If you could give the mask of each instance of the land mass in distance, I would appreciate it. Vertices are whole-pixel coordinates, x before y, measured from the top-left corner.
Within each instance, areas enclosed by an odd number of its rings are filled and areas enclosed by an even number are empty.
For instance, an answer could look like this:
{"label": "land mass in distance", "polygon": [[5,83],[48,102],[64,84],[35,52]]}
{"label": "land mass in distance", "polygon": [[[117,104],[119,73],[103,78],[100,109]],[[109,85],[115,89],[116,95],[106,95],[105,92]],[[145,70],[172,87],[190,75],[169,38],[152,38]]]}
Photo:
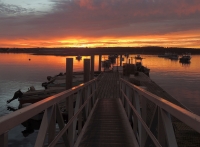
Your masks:
{"label": "land mass in distance", "polygon": [[179,54],[180,55],[186,53],[196,54],[200,54],[200,49],[188,48],[176,48],[171,47],[167,48],[163,47],[100,47],[96,48],[0,48],[0,53],[30,53],[36,55],[50,55],[63,56],[67,56],[72,55],[70,56],[83,55],[81,56],[88,55],[100,55],[119,54],[123,54],[127,53],[132,54],[151,54],[155,55],[159,54],[163,54],[167,52]]}

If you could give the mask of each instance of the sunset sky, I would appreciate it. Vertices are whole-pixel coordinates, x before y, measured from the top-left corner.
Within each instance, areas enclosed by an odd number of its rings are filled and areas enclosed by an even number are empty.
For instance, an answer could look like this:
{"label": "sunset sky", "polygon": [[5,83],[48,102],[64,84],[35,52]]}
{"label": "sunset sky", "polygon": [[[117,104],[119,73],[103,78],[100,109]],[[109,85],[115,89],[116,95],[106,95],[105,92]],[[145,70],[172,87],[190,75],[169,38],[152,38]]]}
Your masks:
{"label": "sunset sky", "polygon": [[27,48],[34,47],[102,47],[125,46],[131,47],[134,46],[153,46],[176,47],[187,47],[200,48],[200,0],[31,0],[0,0],[0,47],[23,47]]}

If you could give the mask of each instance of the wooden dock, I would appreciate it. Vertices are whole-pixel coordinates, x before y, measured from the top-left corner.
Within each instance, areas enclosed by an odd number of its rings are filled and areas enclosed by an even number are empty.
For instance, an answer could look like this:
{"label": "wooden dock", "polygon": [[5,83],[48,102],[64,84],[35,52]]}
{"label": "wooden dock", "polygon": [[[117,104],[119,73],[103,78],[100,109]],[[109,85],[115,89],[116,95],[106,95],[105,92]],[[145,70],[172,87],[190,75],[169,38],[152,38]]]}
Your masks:
{"label": "wooden dock", "polygon": [[[86,146],[89,147],[97,146],[100,147],[104,146],[105,147],[109,146],[110,147],[114,146],[117,147],[131,147],[135,146],[135,135],[134,135],[126,114],[121,102],[119,98],[119,79],[120,75],[116,72],[105,72],[102,76],[98,85],[98,97],[99,99],[95,108],[93,112],[90,117],[90,119],[86,125],[81,138],[78,142],[77,146],[82,147]],[[175,104],[185,109],[188,109],[165,91],[158,85],[147,76],[143,73],[139,73],[139,75],[137,76],[123,77],[131,82],[136,85],[142,87],[146,90]],[[200,134],[195,131],[188,126],[183,123],[179,120],[172,116],[171,115],[176,138],[178,146],[189,146],[191,143],[199,147],[200,143]],[[149,101],[147,105],[148,105],[148,116],[146,122],[146,124],[150,127],[153,115],[157,106]],[[145,146],[149,146],[153,145],[151,141],[148,141],[149,137],[146,142]],[[161,138],[165,138],[164,132]]]}
{"label": "wooden dock", "polygon": [[80,140],[79,147],[85,147],[83,146],[92,147],[133,147],[135,142],[134,141],[134,135],[127,117],[123,107],[119,98],[119,73],[107,72],[105,73],[104,73],[99,84],[98,97],[99,99],[95,108],[88,123],[86,125],[84,133],[82,135],[82,139]]}

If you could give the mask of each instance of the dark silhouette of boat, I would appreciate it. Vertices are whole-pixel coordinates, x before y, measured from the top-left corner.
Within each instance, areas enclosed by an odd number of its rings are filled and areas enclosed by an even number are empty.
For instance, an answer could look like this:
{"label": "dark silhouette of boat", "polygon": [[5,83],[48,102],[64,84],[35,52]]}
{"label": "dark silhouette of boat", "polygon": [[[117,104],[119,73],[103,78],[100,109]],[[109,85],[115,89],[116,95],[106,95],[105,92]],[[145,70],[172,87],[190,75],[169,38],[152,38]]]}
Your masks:
{"label": "dark silhouette of boat", "polygon": [[190,63],[191,58],[191,54],[189,53],[185,53],[187,54],[183,54],[179,59],[180,62],[186,63]]}
{"label": "dark silhouette of boat", "polygon": [[78,55],[77,57],[76,55],[76,60],[80,61],[82,58],[82,56]]}

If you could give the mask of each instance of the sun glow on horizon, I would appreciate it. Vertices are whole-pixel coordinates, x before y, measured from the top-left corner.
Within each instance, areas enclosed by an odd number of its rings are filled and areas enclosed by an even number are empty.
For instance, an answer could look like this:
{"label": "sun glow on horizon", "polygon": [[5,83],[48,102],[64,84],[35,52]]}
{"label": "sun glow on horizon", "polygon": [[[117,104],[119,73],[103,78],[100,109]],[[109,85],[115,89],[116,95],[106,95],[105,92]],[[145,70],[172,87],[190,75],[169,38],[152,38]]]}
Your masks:
{"label": "sun glow on horizon", "polygon": [[140,36],[136,36],[130,37],[132,36],[124,37],[101,37],[97,38],[87,37],[77,37],[59,38],[35,39],[29,39],[5,40],[1,40],[0,38],[0,47],[5,48],[40,48],[45,47],[49,48],[64,47],[86,47],[90,48],[97,47],[134,47],[153,46],[174,47],[196,48],[200,48],[200,43],[199,45],[200,39],[200,31],[186,31],[188,32],[174,33],[162,35],[156,35]]}

